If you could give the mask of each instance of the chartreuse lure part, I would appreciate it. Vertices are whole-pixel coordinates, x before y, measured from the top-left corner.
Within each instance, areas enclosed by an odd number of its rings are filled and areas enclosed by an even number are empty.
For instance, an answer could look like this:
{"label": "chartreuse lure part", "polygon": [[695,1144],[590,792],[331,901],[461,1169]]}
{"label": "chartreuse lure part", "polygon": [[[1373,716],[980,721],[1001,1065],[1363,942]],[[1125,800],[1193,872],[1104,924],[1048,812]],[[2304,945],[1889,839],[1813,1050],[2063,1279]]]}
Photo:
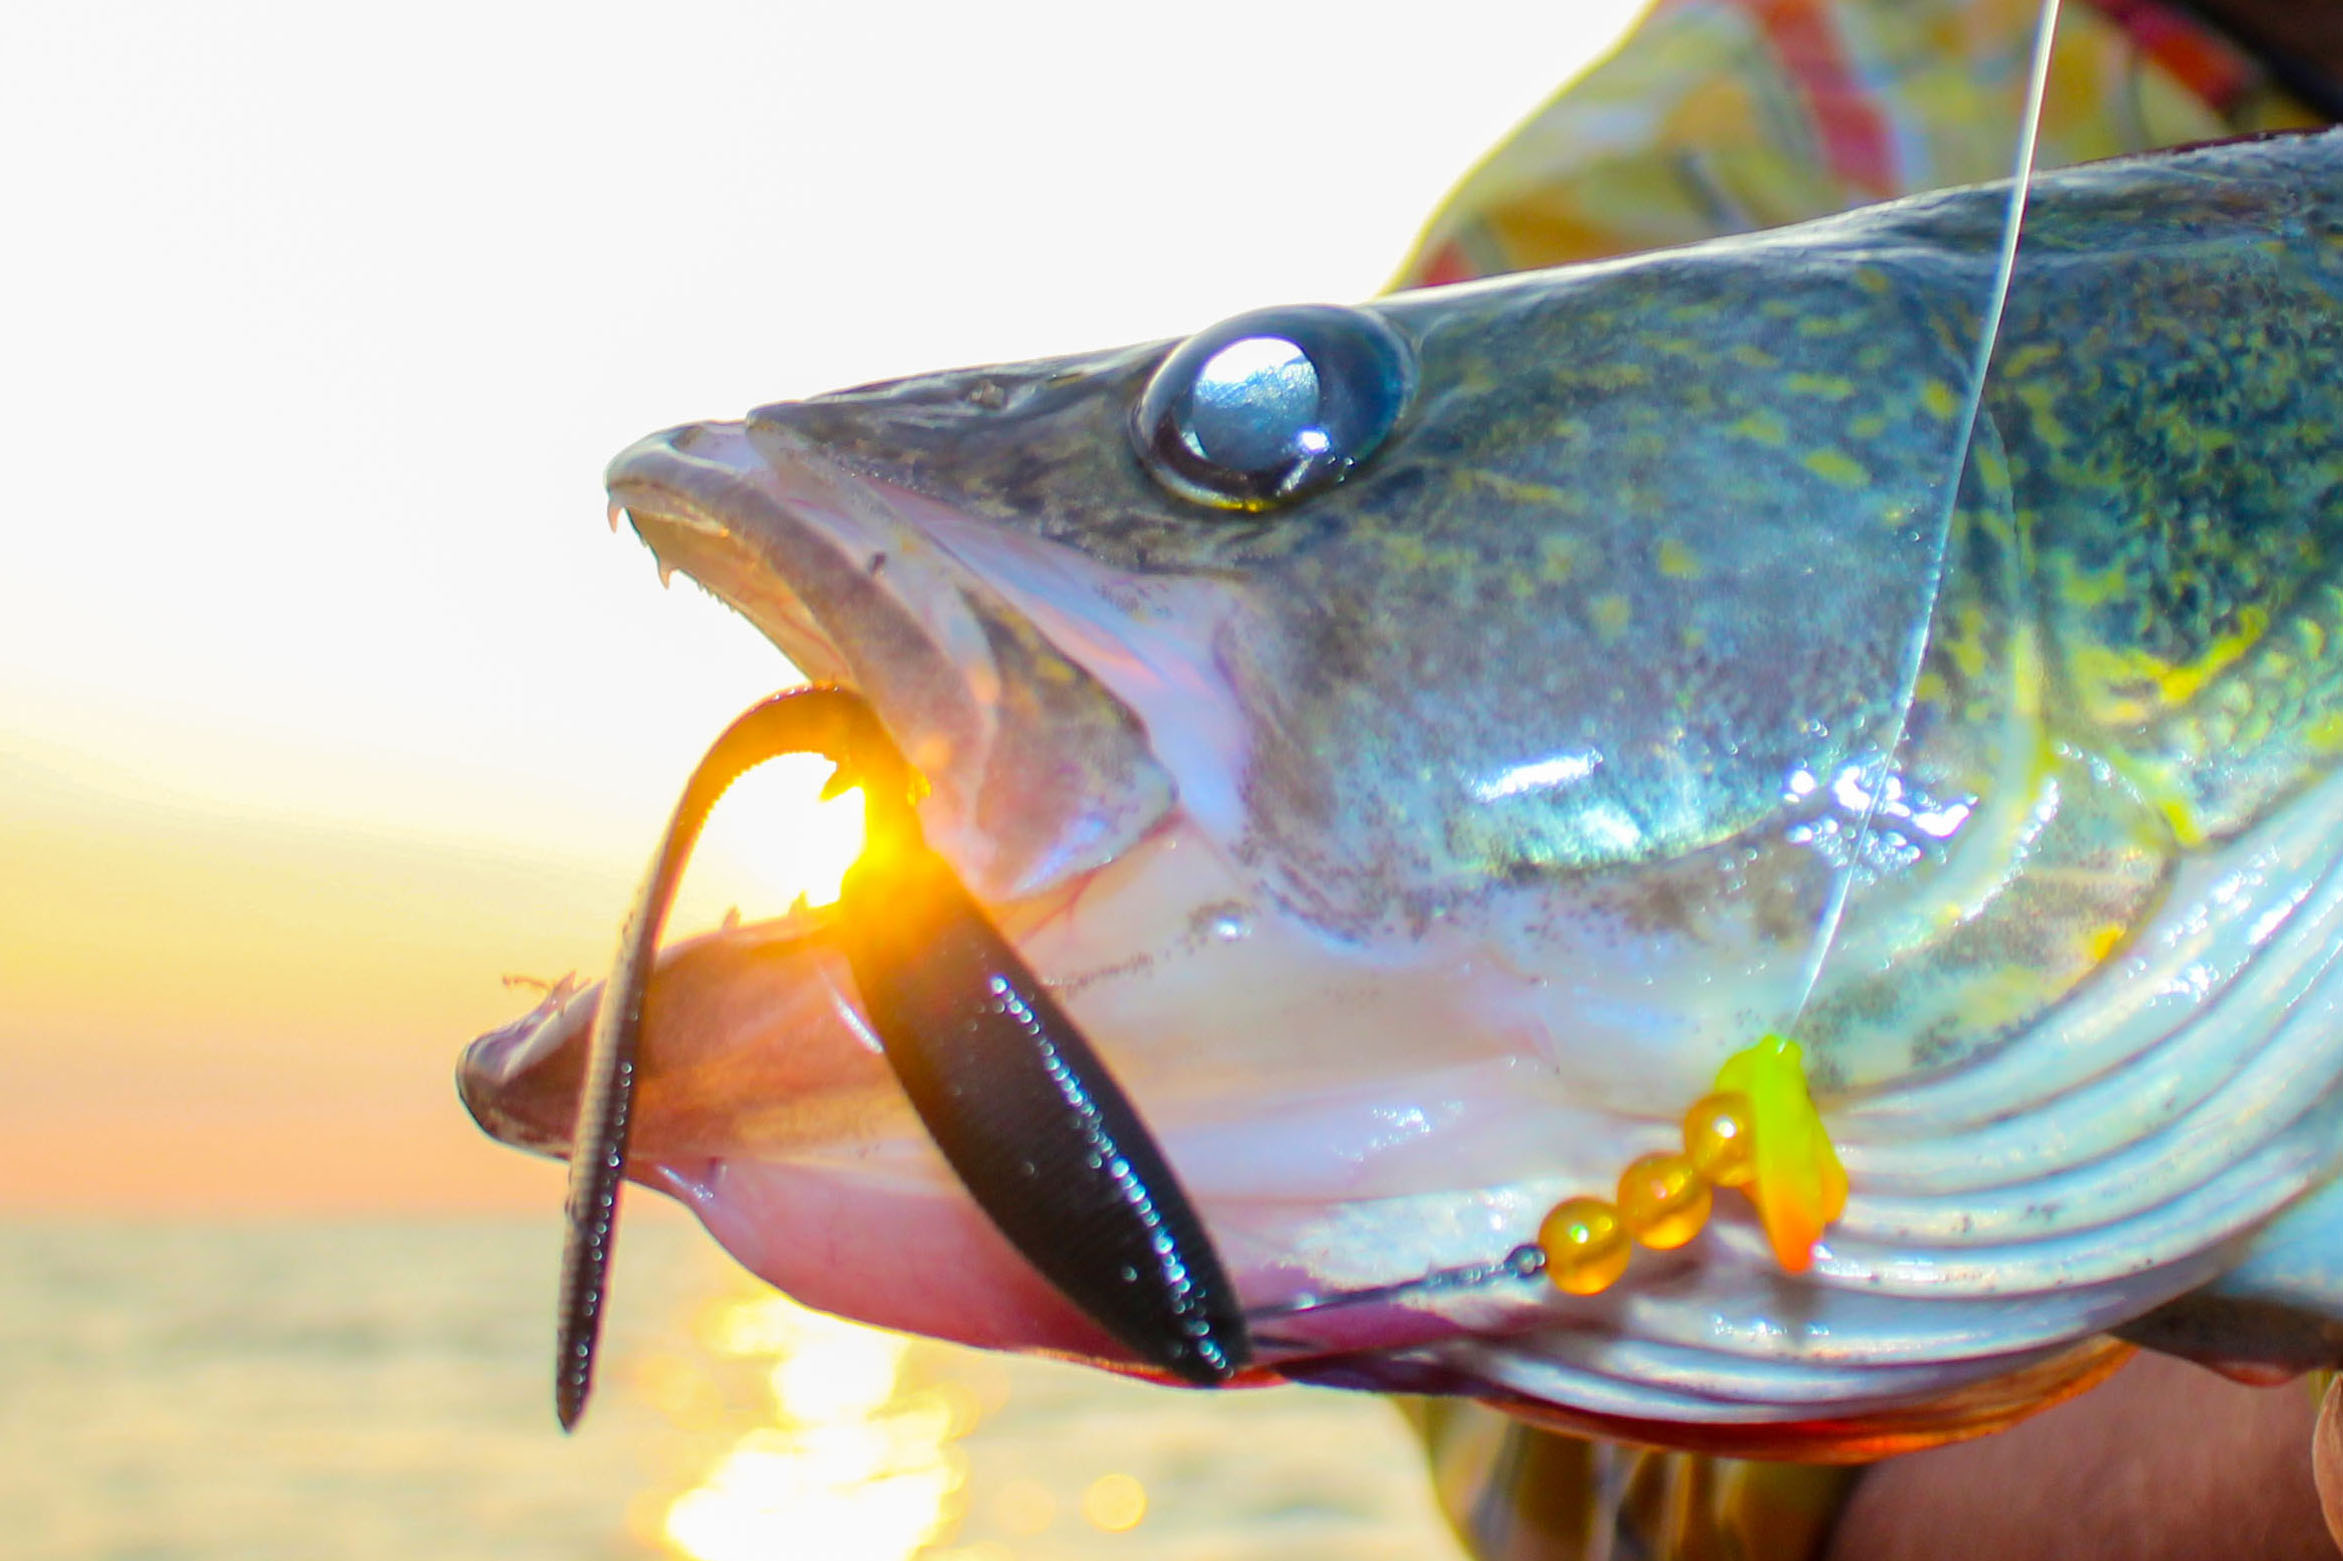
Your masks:
{"label": "chartreuse lure part", "polygon": [[1638,1158],[1621,1174],[1614,1203],[1579,1195],[1556,1205],[1540,1224],[1537,1244],[1547,1279],[1566,1294],[1591,1295],[1606,1289],[1625,1273],[1633,1244],[1666,1251],[1683,1245],[1699,1232],[1713,1208],[1713,1187],[1743,1187],[1756,1207],[1778,1261],[1790,1273],[1810,1268],[1814,1245],[1846,1205],[1847,1179],[1807,1089],[1799,1045],[1783,1036],[1771,1034],[1730,1058],[1718,1072],[1715,1088],[1684,1116],[1682,1153],[1655,1152]]}
{"label": "chartreuse lure part", "polygon": [[1845,1211],[1847,1178],[1808,1091],[1798,1043],[1772,1033],[1727,1061],[1717,1076],[1718,1091],[1742,1095],[1749,1103],[1750,1174],[1747,1185],[1781,1266],[1789,1272],[1805,1272],[1825,1228]]}
{"label": "chartreuse lure part", "polygon": [[1541,1221],[1535,1238],[1493,1262],[1441,1269],[1393,1284],[1305,1296],[1247,1312],[1251,1321],[1262,1322],[1425,1291],[1467,1289],[1543,1274],[1557,1290],[1576,1296],[1598,1295],[1624,1276],[1636,1245],[1663,1251],[1684,1246],[1700,1232],[1713,1210],[1716,1188],[1740,1188],[1754,1202],[1778,1262],[1789,1273],[1810,1269],[1815,1245],[1845,1207],[1848,1181],[1806,1084],[1800,1046],[1785,1037],[1770,1034],[1725,1061],[1712,1091],[1693,1104],[1682,1119],[1682,1151],[1640,1155],[1621,1172],[1613,1200],[1578,1194],[1552,1207]]}

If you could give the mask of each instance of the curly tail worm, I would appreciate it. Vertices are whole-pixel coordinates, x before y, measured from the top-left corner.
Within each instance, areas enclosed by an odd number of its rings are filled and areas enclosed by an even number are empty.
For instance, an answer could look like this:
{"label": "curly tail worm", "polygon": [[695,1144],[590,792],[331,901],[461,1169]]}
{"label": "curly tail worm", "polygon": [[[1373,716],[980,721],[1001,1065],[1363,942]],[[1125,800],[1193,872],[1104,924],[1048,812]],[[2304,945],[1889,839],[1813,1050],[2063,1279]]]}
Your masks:
{"label": "curly tail worm", "polygon": [[1078,1028],[923,838],[912,806],[921,785],[860,696],[835,688],[804,688],[772,697],[740,716],[719,736],[688,781],[626,923],[593,1032],[572,1145],[556,1351],[556,1410],[564,1429],[574,1428],[591,1390],[622,1183],[645,995],[660,934],[691,851],[708,816],[733,781],[766,759],[811,751],[840,766],[831,788],[858,783],[868,791],[868,846],[843,883],[836,934],[885,1055],[933,1140],[984,1213],[1045,1279],[1146,1363],[1196,1386],[1225,1382],[1252,1357],[1245,1321],[1207,1232],[1143,1121]]}

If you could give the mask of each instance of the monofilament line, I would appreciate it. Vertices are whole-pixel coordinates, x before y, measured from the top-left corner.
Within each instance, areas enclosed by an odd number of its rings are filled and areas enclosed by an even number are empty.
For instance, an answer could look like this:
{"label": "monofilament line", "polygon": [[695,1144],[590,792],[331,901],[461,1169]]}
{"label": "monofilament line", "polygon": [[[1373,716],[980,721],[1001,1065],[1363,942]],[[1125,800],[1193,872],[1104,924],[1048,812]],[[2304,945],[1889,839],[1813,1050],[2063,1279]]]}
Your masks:
{"label": "monofilament line", "polygon": [[1897,687],[1894,719],[1875,774],[1869,777],[1862,811],[1842,870],[1835,876],[1803,970],[1785,1033],[1796,1035],[1838,934],[1878,809],[1905,737],[1937,605],[1941,597],[1955,516],[2014,271],[2030,189],[2060,5],[2059,0],[2045,0],[2037,19],[2027,91],[1995,270],[1970,367],[1968,384],[1928,560],[1927,587]]}

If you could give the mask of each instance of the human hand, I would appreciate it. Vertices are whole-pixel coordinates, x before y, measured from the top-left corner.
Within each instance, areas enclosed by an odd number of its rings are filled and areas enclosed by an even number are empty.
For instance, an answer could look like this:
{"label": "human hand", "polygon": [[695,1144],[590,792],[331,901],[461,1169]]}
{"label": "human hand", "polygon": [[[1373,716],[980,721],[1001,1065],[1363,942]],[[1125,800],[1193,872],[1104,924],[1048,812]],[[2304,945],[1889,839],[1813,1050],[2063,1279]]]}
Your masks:
{"label": "human hand", "polygon": [[2275,1561],[2335,1561],[2343,1532],[2343,1401],[2330,1389],[2322,1412],[2303,1383],[2247,1387],[2176,1359],[2144,1353],[2103,1386],[1994,1436],[1889,1460],[1870,1469],[1854,1492],[1832,1538],[1831,1561],[1928,1561],[1935,1557],[2014,1561],[2073,1561],[2100,1556],[2135,1561],[2215,1561],[2228,1557]]}

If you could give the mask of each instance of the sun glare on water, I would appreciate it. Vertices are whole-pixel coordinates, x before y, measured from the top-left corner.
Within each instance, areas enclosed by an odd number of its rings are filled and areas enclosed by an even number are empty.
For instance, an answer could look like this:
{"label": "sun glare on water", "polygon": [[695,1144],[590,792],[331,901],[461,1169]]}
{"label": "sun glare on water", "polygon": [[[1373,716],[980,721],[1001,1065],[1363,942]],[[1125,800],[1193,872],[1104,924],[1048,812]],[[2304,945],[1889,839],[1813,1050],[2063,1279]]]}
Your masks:
{"label": "sun glare on water", "polygon": [[769,1294],[722,1302],[710,1318],[710,1342],[719,1354],[765,1366],[771,1421],[739,1437],[693,1488],[674,1499],[662,1519],[662,1538],[679,1553],[696,1561],[762,1561],[784,1553],[840,1561],[904,1561],[941,1535],[951,1524],[951,1501],[964,1479],[963,1460],[954,1445],[973,1417],[945,1391],[913,1389],[900,1380],[908,1339],[840,1322]]}

